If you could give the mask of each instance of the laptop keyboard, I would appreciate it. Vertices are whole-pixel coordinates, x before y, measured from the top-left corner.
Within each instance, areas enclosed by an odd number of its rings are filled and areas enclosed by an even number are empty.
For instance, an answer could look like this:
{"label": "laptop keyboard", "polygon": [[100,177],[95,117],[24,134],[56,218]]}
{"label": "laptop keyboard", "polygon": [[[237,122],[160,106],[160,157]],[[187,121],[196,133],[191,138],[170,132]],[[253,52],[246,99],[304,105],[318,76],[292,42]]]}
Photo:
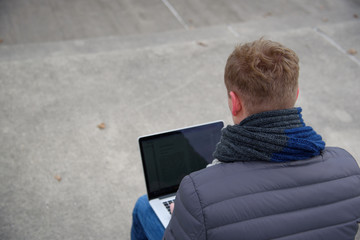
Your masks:
{"label": "laptop keyboard", "polygon": [[170,208],[170,204],[174,202],[174,200],[171,200],[163,202],[164,206],[166,207],[170,214],[171,214]]}

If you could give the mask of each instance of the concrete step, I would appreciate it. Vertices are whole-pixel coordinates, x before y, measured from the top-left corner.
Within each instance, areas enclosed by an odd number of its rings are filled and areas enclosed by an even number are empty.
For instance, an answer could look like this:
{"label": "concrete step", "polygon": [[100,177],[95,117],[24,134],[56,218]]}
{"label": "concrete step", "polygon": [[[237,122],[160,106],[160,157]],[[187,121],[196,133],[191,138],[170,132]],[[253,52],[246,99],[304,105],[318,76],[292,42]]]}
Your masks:
{"label": "concrete step", "polygon": [[[259,20],[277,18],[285,18],[293,16],[301,16],[303,22],[307,18],[317,18],[332,21],[332,16],[343,18],[352,17],[354,13],[359,15],[359,2],[355,0],[336,1],[332,0],[323,0],[313,1],[309,0],[299,1],[293,0],[287,1],[279,0],[265,1],[267,0],[247,1],[230,0],[226,1],[216,1],[200,0],[186,1],[186,5],[182,1],[168,0],[182,18],[187,26],[196,28],[210,25],[227,24],[232,24],[240,22],[245,23]],[[297,24],[301,24],[299,21]]]}
{"label": "concrete step", "polygon": [[134,49],[162,45],[170,45],[176,43],[194,41],[209,40],[221,37],[225,38],[230,37],[234,37],[233,33],[223,26],[214,26],[205,28],[189,30],[178,30],[159,33],[133,35],[129,36],[117,36],[98,38],[69,41],[32,44],[4,45],[0,46],[0,61],[5,61],[18,60],[48,57],[67,56],[100,53]]}
{"label": "concrete step", "polygon": [[351,14],[340,14],[337,12],[326,12],[321,14],[304,16],[299,14],[295,14],[275,17],[270,16],[250,21],[225,25],[221,25],[184,30],[185,29],[149,34],[142,34],[126,36],[117,36],[87,39],[81,39],[69,41],[27,44],[7,45],[0,45],[0,61],[20,60],[38,58],[87,54],[91,54],[103,52],[112,52],[127,49],[134,49],[166,44],[172,44],[187,41],[193,41],[200,42],[205,40],[210,41],[214,39],[247,37],[250,38],[264,36],[274,32],[283,32],[289,30],[293,31],[302,28],[316,28],[335,25],[340,26],[347,26],[351,21],[355,25],[359,23],[359,20],[354,18]]}
{"label": "concrete step", "polygon": [[8,45],[67,41],[81,39],[88,39],[109,36],[125,36],[139,34],[145,34],[183,29],[199,28],[217,25],[226,25],[241,22],[247,22],[257,20],[298,15],[306,18],[320,16],[325,16],[332,12],[336,12],[340,15],[351,15],[356,13],[359,15],[359,2],[355,0],[323,0],[313,1],[309,0],[301,1],[268,0],[247,1],[229,0],[225,1],[209,0],[178,1],[174,0],[137,0],[133,1],[115,0],[74,0],[70,1],[58,0],[33,0],[31,1],[0,1],[0,37],[4,40],[2,44]]}

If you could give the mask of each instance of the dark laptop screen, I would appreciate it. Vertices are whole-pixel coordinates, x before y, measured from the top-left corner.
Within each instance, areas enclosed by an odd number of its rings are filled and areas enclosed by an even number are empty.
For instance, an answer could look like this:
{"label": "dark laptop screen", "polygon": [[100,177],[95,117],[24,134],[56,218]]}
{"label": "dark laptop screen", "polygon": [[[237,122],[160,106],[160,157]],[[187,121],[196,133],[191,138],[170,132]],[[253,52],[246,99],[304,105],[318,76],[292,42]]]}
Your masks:
{"label": "dark laptop screen", "polygon": [[207,124],[163,133],[139,138],[139,142],[146,182],[149,199],[157,198],[157,197],[176,192],[183,177],[194,171],[200,170],[213,160],[212,154],[216,148],[216,144],[220,141],[221,131],[224,125],[221,121]]}

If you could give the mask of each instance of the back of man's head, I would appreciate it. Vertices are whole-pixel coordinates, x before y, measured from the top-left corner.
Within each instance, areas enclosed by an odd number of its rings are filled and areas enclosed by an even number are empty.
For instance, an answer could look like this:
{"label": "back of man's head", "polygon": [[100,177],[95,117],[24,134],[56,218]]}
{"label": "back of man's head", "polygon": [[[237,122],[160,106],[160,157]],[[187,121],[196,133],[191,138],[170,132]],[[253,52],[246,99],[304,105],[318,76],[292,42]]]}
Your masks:
{"label": "back of man's head", "polygon": [[295,52],[290,49],[285,47],[279,43],[268,40],[261,39],[256,41],[237,46],[228,59],[225,69],[224,79],[228,92],[233,91],[241,97],[249,114],[253,114],[259,112],[280,109],[284,109],[293,107],[297,98],[299,67],[299,60]]}

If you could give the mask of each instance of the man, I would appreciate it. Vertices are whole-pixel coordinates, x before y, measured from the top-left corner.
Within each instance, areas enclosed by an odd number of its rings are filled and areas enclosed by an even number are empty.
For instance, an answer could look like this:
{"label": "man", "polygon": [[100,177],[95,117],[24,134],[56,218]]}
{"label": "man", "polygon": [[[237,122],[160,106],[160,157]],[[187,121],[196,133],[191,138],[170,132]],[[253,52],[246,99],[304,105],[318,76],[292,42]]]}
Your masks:
{"label": "man", "polygon": [[[175,205],[171,220],[162,237],[167,240],[174,239],[253,239],[354,239],[357,232],[360,219],[360,170],[352,156],[343,149],[335,148],[326,148],[322,138],[310,127],[305,125],[300,108],[294,108],[299,92],[298,87],[299,64],[297,55],[291,50],[276,42],[262,39],[236,47],[229,57],[225,69],[225,83],[228,93],[228,101],[234,124],[223,129],[221,139],[214,154],[215,159],[211,166],[186,176],[182,181],[176,196]],[[143,226],[144,232],[148,231],[162,235],[163,228],[147,227],[139,201],[134,210],[134,222]]]}

